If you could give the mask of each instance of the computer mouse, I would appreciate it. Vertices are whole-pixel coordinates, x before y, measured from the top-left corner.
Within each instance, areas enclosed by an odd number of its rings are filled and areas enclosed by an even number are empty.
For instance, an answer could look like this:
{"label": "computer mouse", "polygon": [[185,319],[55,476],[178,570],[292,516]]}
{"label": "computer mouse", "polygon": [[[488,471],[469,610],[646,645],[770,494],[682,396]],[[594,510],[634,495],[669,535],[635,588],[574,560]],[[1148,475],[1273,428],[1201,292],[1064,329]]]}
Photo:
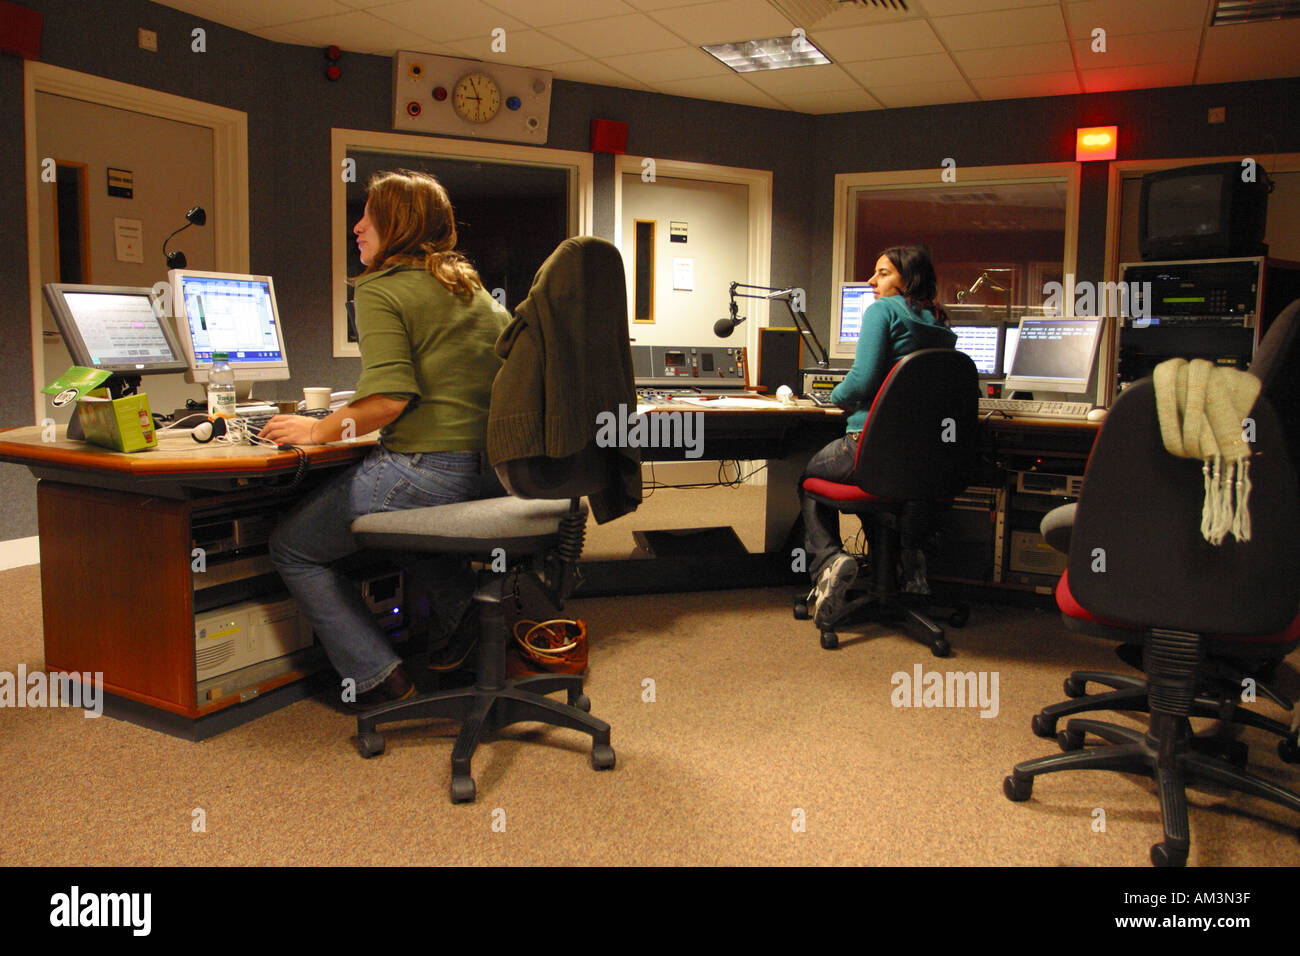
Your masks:
{"label": "computer mouse", "polygon": [[1086,416],[1086,420],[1090,422],[1099,422],[1105,419],[1108,414],[1108,409],[1098,407],[1089,411]]}

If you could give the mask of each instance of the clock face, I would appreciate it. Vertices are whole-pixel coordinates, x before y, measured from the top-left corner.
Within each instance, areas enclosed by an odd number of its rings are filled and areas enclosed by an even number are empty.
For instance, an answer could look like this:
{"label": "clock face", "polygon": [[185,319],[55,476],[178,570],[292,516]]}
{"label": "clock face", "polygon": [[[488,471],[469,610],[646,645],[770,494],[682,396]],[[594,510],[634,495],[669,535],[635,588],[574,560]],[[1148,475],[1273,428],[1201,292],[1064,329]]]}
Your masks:
{"label": "clock face", "polygon": [[494,118],[501,106],[500,90],[496,82],[488,75],[481,73],[471,73],[463,77],[456,83],[453,93],[453,104],[457,113],[469,122],[476,123],[485,123]]}

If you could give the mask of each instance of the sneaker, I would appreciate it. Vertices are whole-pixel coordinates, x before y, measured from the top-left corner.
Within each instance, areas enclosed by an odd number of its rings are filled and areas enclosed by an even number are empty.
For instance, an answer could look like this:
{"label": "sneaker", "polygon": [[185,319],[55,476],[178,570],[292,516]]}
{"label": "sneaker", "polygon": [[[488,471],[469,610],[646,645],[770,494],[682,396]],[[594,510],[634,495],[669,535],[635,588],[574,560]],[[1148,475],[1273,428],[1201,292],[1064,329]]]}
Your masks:
{"label": "sneaker", "polygon": [[809,602],[816,626],[823,629],[830,627],[842,613],[847,601],[847,596],[855,581],[858,573],[857,560],[849,554],[841,553],[824,566],[810,595]]}
{"label": "sneaker", "polygon": [[432,671],[445,672],[460,668],[478,643],[480,631],[481,608],[478,602],[472,602],[466,611],[447,644],[433,652],[427,668]]}
{"label": "sneaker", "polygon": [[358,712],[366,711],[385,704],[406,699],[414,695],[415,689],[400,663],[382,683],[371,689],[360,694],[355,702],[345,700],[345,705],[350,709]]}

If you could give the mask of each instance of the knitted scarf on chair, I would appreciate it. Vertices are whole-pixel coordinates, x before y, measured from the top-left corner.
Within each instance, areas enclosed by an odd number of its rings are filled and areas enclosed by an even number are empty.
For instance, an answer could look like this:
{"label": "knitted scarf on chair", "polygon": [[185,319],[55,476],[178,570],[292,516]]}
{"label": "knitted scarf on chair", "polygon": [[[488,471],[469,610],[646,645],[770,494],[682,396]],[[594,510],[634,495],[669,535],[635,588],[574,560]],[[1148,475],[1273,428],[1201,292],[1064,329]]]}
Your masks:
{"label": "knitted scarf on chair", "polygon": [[1248,500],[1251,487],[1249,472],[1250,445],[1243,437],[1244,425],[1262,385],[1257,377],[1239,370],[1218,367],[1205,360],[1170,359],[1157,366],[1154,372],[1155,395],[1161,433],[1166,450],[1175,456],[1202,459],[1205,493],[1201,529],[1204,539],[1219,546],[1229,532],[1239,541],[1248,541],[1251,533]]}

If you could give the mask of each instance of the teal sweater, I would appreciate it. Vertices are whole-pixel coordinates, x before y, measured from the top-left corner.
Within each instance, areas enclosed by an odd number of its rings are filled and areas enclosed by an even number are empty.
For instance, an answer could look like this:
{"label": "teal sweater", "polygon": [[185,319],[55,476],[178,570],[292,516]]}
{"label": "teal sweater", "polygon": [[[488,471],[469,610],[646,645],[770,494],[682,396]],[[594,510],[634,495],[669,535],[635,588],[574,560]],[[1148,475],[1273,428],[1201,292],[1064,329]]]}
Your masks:
{"label": "teal sweater", "polygon": [[844,379],[831,393],[831,401],[849,411],[846,432],[852,434],[862,431],[869,411],[877,393],[894,364],[909,353],[923,349],[955,347],[956,334],[940,324],[929,310],[914,311],[903,296],[895,295],[876,300],[864,314],[853,366]]}

